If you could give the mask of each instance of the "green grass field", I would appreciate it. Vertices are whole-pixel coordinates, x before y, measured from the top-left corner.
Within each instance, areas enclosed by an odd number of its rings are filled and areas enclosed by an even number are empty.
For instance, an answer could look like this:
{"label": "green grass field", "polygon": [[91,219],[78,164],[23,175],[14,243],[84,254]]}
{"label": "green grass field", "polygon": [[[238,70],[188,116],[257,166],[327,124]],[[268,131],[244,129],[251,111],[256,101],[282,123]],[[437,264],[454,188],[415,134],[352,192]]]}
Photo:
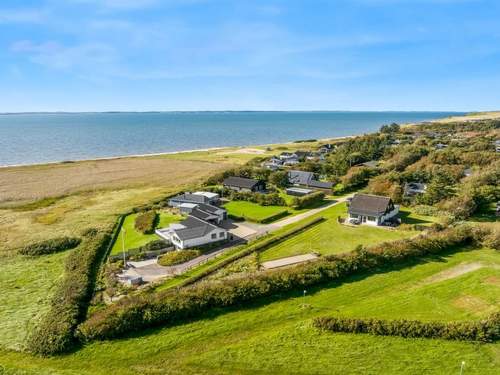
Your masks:
{"label": "green grass field", "polygon": [[[155,234],[144,234],[136,230],[134,226],[137,214],[131,214],[126,217],[123,224],[123,228],[125,229],[125,249],[131,249],[136,248],[144,245],[154,240],[161,239]],[[159,211],[159,221],[157,227],[160,228],[166,227],[170,224],[182,220],[182,216],[171,213],[167,211]],[[120,234],[112,249],[111,254],[119,254],[122,250],[122,234]]]}
{"label": "green grass field", "polygon": [[228,214],[237,217],[244,218],[250,221],[259,222],[268,217],[276,215],[286,211],[290,211],[287,207],[275,206],[262,206],[258,204],[246,201],[232,201],[224,205],[224,207],[228,212]]}
{"label": "green grass field", "polygon": [[285,241],[262,252],[260,256],[261,261],[265,261],[279,258],[307,253],[316,252],[324,255],[349,251],[351,251],[358,245],[369,245],[385,241],[389,241],[411,236],[417,234],[417,232],[397,230],[365,226],[360,226],[352,227],[339,224],[337,220],[338,216],[346,217],[346,205],[343,203],[334,206],[318,214],[327,220]]}
{"label": "green grass field", "polygon": [[65,258],[69,252],[61,253],[36,257],[26,257],[18,255],[1,259],[0,286],[0,347],[18,349],[22,347],[29,329],[33,327],[41,316],[48,310],[50,298],[63,272]]}
{"label": "green grass field", "polygon": [[[369,316],[384,318],[408,318],[449,320],[476,319],[484,316],[500,305],[499,271],[500,253],[487,249],[479,249],[447,254],[397,269],[388,269],[383,272],[356,276],[339,285],[335,283],[309,290],[305,298],[300,292],[280,296],[279,302],[269,299],[240,308],[221,309],[207,313],[204,319],[167,328],[150,330],[126,339],[93,343],[74,353],[59,357],[44,359],[13,352],[0,351],[0,363],[6,371],[22,370],[24,374],[156,374],[160,373],[183,374],[251,374],[255,373],[278,374],[450,374],[459,373],[461,360],[466,362],[465,374],[496,374],[500,363],[500,344],[478,344],[439,340],[413,339],[319,332],[310,325],[313,317],[326,315]],[[457,271],[460,267],[478,262],[483,266],[474,271],[462,274]]]}

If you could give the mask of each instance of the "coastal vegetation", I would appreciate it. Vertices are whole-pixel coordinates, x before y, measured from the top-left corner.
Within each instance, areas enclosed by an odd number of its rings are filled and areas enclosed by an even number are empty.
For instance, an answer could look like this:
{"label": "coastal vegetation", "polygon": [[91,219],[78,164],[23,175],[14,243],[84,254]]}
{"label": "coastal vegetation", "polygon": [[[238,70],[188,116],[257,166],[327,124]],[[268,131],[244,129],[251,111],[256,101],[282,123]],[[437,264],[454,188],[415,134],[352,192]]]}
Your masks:
{"label": "coastal vegetation", "polygon": [[32,256],[45,255],[54,253],[74,248],[80,244],[81,240],[80,238],[68,237],[59,237],[31,244],[25,246],[19,250],[19,254]]}
{"label": "coastal vegetation", "polygon": [[[123,217],[125,250],[155,251],[166,246],[150,232],[181,219],[179,215],[163,209],[166,198],[183,190],[199,188],[201,184],[217,185],[222,177],[230,173],[265,179],[271,192],[269,200],[235,199],[226,204],[230,215],[261,223],[302,212],[317,204],[291,205],[295,199],[284,195],[283,173],[264,171],[260,164],[282,150],[316,150],[321,142],[309,142],[257,148],[263,151],[253,155],[236,149],[206,151],[151,157],[2,169],[0,176],[14,176],[14,180],[0,179],[1,270],[0,279],[5,287],[0,296],[0,347],[48,355],[75,350],[63,356],[41,358],[0,348],[0,364],[5,371],[33,373],[156,373],[170,362],[178,373],[233,373],[243,371],[289,373],[300,367],[306,372],[327,373],[348,371],[398,373],[444,373],[466,358],[469,373],[494,374],[498,363],[498,343],[476,344],[440,340],[459,336],[481,341],[482,322],[495,322],[499,304],[498,277],[500,239],[495,204],[500,198],[500,164],[493,144],[499,136],[500,121],[483,120],[472,123],[460,122],[433,123],[416,126],[385,125],[379,133],[333,141],[336,149],[320,161],[306,160],[292,168],[317,172],[322,181],[333,182],[338,193],[365,192],[389,196],[401,206],[401,224],[397,229],[343,225],[347,205],[338,204],[249,243],[228,250],[223,255],[160,284],[132,292],[119,302],[99,300],[88,309],[101,270],[100,263],[109,254],[120,255],[123,241],[117,226],[117,217]],[[259,270],[262,261],[313,252],[320,256],[316,261],[273,271]],[[54,177],[55,197],[42,189],[33,196],[29,194],[30,173],[40,179]],[[314,318],[331,317],[344,328],[335,330],[349,333],[322,333],[315,328]],[[113,180],[104,170],[128,164],[137,166],[137,179],[120,170]],[[88,173],[91,180],[83,183],[62,179],[62,171]],[[406,195],[406,183],[422,182],[428,189],[415,197]],[[169,163],[188,169],[155,175]],[[357,335],[359,325],[366,331],[406,337]],[[80,240],[72,246],[51,246],[62,238]],[[413,339],[416,330],[431,332],[432,340]],[[31,248],[46,255],[36,257],[20,255],[22,249]],[[185,252],[173,252],[163,256],[167,265],[177,264],[177,260],[166,260]],[[490,330],[483,337],[498,339]],[[95,177],[90,171],[91,167],[101,172]],[[147,162],[153,163],[146,178]],[[122,340],[93,341],[118,337]],[[19,191],[10,190],[17,182]]]}
{"label": "coastal vegetation", "polygon": [[176,251],[172,251],[165,254],[158,258],[158,264],[162,266],[171,266],[183,263],[195,258],[201,255],[201,251],[197,250],[180,250]]}

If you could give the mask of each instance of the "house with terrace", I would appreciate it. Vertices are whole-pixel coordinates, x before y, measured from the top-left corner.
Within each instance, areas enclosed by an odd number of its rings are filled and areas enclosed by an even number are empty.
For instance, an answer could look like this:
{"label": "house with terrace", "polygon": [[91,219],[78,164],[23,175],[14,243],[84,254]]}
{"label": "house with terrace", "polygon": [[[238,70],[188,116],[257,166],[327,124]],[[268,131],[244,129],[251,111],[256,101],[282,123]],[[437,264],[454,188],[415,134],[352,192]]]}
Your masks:
{"label": "house with terrace", "polygon": [[364,194],[355,194],[349,204],[348,211],[349,216],[348,221],[353,223],[377,226],[383,225],[390,221],[394,220],[399,212],[399,206],[394,204],[389,197]]}
{"label": "house with terrace", "polygon": [[167,228],[157,229],[155,232],[158,236],[170,243],[171,243],[178,249],[184,249],[203,246],[214,243],[224,241],[228,238],[228,234],[227,230],[197,217],[193,215],[189,215],[183,222],[172,224]]}
{"label": "house with terrace", "polygon": [[328,143],[329,144],[324,144],[320,146],[319,145],[318,151],[324,154],[330,153],[331,152],[335,149],[335,145]]}
{"label": "house with terrace", "polygon": [[311,172],[294,170],[290,170],[288,173],[288,179],[290,184],[295,186],[323,190],[331,190],[334,184],[330,182],[323,182],[317,180],[315,174]]}
{"label": "house with terrace", "polygon": [[266,185],[264,181],[255,179],[232,176],[227,178],[223,182],[224,187],[235,191],[244,192],[257,192],[264,193],[266,190]]}

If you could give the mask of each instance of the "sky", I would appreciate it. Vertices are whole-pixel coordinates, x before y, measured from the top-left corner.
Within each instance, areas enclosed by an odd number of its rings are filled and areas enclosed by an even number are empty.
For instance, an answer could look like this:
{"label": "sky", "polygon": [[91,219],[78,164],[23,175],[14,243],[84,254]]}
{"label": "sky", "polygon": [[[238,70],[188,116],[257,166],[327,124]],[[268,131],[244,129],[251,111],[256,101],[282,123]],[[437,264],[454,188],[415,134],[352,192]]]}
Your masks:
{"label": "sky", "polygon": [[246,110],[426,110],[471,111],[500,109],[500,0],[474,0],[177,0],[0,0],[0,112],[57,111]]}

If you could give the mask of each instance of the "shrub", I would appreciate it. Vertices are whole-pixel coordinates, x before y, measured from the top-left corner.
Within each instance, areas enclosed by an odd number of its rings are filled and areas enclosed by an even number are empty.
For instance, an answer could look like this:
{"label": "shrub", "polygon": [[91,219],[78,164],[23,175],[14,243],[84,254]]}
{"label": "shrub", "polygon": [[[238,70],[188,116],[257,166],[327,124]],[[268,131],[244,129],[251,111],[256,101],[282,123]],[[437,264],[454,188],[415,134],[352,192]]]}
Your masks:
{"label": "shrub", "polygon": [[323,317],[315,318],[313,323],[315,327],[320,329],[334,332],[357,333],[365,333],[374,335],[389,336],[399,336],[407,338],[416,338],[418,337],[469,341],[492,342],[500,339],[500,313],[496,313],[483,320],[471,322],[424,322],[416,320],[390,320],[349,318],[341,317]]}
{"label": "shrub", "polygon": [[[213,282],[202,283],[178,290],[169,290],[150,295],[138,295],[132,296],[96,313],[79,327],[80,336],[83,340],[106,339],[120,336],[126,333],[158,325],[174,324],[183,319],[197,317],[208,309],[224,307],[243,303],[257,298],[299,289],[333,280],[341,280],[347,276],[374,268],[400,263],[406,260],[440,252],[453,246],[474,241],[473,231],[468,227],[457,227],[430,235],[378,245],[368,250],[362,249],[347,254],[327,256],[316,261],[281,270],[268,271],[246,277],[227,280],[223,283]],[[235,260],[251,253],[247,249],[239,254]]]}
{"label": "shrub", "polygon": [[31,244],[24,247],[19,250],[19,254],[25,255],[34,256],[50,254],[74,248],[78,246],[81,241],[79,238],[67,237],[62,237],[58,238],[55,238]]}
{"label": "shrub", "polygon": [[52,299],[50,308],[28,340],[28,349],[33,353],[46,356],[69,351],[76,343],[74,332],[78,324],[83,320],[94,289],[94,285],[99,263],[105,254],[110,238],[108,234],[101,234],[93,238],[87,239],[73,252],[68,257],[65,264],[65,270],[63,279]]}
{"label": "shrub", "polygon": [[158,264],[162,266],[171,266],[183,263],[195,258],[201,255],[201,252],[198,250],[179,250],[177,251],[173,251],[169,252],[162,256],[158,260]]}
{"label": "shrub", "polygon": [[158,215],[157,215],[156,211],[151,210],[143,213],[138,214],[135,220],[135,224],[134,225],[136,230],[144,234],[149,234],[153,233],[157,223],[157,219]]}
{"label": "shrub", "polygon": [[258,204],[264,206],[268,206],[272,205],[277,206],[286,206],[285,200],[277,193],[272,193],[268,194],[249,192],[242,192],[230,191],[230,199],[237,201],[247,201]]}
{"label": "shrub", "polygon": [[324,201],[325,195],[323,192],[319,191],[300,197],[294,197],[292,204],[295,208],[300,209],[309,207],[320,203]]}

